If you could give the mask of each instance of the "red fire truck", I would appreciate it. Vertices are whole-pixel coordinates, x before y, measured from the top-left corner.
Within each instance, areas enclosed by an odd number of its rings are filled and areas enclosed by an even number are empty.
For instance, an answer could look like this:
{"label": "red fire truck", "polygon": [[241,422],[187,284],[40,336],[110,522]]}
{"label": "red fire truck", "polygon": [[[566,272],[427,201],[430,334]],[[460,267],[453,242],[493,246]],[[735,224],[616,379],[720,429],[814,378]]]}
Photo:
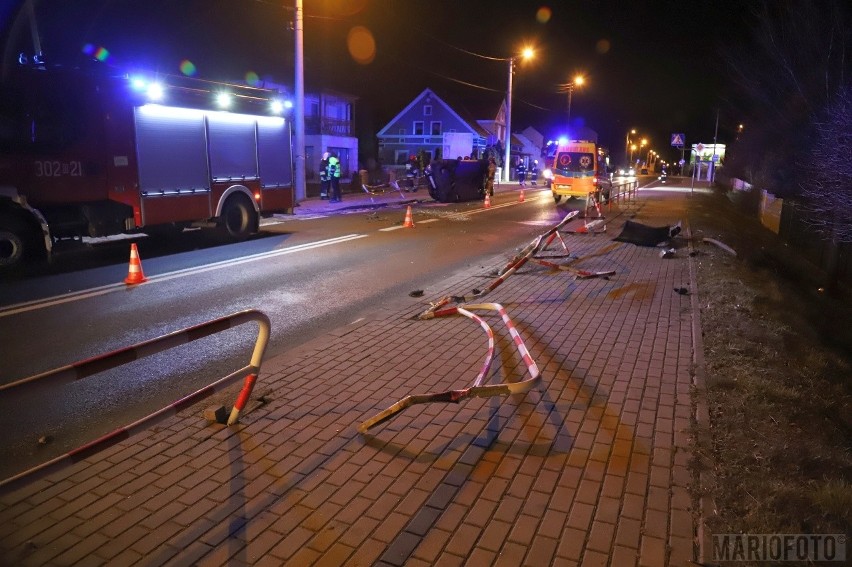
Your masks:
{"label": "red fire truck", "polygon": [[258,230],[260,215],[292,211],[294,204],[290,125],[280,114],[279,92],[181,77],[165,77],[158,81],[128,75],[94,63],[90,69],[21,65],[11,70],[0,85],[0,270],[14,267],[27,258],[49,254],[58,239],[105,236],[121,233],[175,234],[190,226],[214,227],[229,238],[244,239]]}

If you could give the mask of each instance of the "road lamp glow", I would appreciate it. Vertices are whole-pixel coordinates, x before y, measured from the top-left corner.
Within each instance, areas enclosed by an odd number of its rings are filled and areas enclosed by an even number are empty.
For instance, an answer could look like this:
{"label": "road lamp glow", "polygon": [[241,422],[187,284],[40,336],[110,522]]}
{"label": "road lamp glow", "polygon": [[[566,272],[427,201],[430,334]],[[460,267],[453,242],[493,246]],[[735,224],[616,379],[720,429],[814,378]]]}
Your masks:
{"label": "road lamp glow", "polygon": [[[506,175],[505,178],[508,183],[510,175],[511,129],[512,95],[514,69],[517,56],[508,58],[509,66],[505,124],[506,128],[505,137],[505,150],[504,163]],[[520,57],[523,60],[528,60],[535,56],[534,50],[530,47],[525,47],[522,51]]]}
{"label": "road lamp glow", "polygon": [[583,86],[585,79],[582,75],[576,75],[573,80],[567,83],[560,85],[560,92],[568,92],[568,124],[570,128],[571,111],[572,103],[573,91],[575,87]]}
{"label": "road lamp glow", "polygon": [[583,85],[585,80],[583,76],[579,75],[570,83],[569,90],[568,113],[568,122],[570,127],[571,110],[572,100],[573,91],[575,86],[579,86]]}

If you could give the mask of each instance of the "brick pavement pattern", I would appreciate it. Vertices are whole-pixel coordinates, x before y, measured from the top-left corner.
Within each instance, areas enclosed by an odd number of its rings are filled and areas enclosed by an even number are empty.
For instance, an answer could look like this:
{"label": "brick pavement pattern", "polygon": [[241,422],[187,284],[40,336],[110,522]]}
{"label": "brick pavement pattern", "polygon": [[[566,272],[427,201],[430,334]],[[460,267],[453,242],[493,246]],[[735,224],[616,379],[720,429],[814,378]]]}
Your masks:
{"label": "brick pavement pattern", "polygon": [[[428,301],[482,287],[516,250],[494,260],[492,268],[467,270],[401,308],[386,309],[265,363],[254,394],[263,393],[269,403],[247,409],[235,427],[207,423],[196,406],[71,468],[0,496],[0,561],[7,565],[242,565],[265,566],[588,565],[637,566],[688,565],[694,554],[694,520],[690,508],[689,431],[691,420],[692,315],[689,297],[673,292],[676,286],[694,289],[684,248],[672,259],[661,259],[659,250],[612,241],[626,218],[660,227],[685,217],[688,195],[640,193],[638,204],[613,216],[606,234],[564,236],[579,268],[617,271],[611,279],[574,280],[569,274],[529,263],[483,300],[504,304],[543,375],[540,386],[524,396],[415,406],[360,436],[356,425],[405,396],[469,386],[482,364],[487,340],[477,324],[463,317],[414,321]],[[495,331],[497,346],[490,382],[523,379],[526,369],[496,313],[479,313]]]}

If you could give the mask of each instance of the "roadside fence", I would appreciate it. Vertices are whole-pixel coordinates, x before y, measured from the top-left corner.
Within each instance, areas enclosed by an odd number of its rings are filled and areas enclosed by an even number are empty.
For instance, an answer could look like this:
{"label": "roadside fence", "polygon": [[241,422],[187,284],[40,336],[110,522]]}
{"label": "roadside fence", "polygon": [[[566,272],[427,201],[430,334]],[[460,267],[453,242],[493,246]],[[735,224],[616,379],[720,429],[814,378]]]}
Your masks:
{"label": "roadside fence", "polygon": [[271,324],[267,315],[257,310],[246,310],[189,327],[146,341],[0,386],[0,393],[37,385],[71,383],[126,364],[224,331],[255,320],[259,327],[258,334],[249,364],[199,390],[153,413],[47,462],[0,481],[0,489],[5,489],[18,484],[22,481],[30,481],[85,459],[130,437],[225,388],[237,380],[244,377],[245,381],[226,424],[231,425],[236,423],[249,398],[260,370],[261,363],[270,335]]}

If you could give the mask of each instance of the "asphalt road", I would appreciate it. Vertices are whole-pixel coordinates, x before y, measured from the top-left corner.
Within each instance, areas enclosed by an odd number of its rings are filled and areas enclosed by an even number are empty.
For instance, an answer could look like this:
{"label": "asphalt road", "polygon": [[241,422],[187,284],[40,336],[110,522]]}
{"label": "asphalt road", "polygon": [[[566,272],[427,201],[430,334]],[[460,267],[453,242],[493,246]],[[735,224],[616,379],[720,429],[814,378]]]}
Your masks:
{"label": "asphalt road", "polygon": [[[417,302],[408,293],[421,289],[429,299],[429,287],[463,268],[477,267],[487,276],[504,260],[568,212],[564,206],[556,207],[547,192],[529,192],[525,203],[517,203],[515,194],[499,194],[487,211],[480,202],[448,205],[426,202],[414,206],[415,229],[400,228],[404,207],[364,210],[320,218],[282,217],[278,223],[266,226],[262,235],[244,243],[212,245],[202,234],[187,234],[168,244],[145,239],[138,242],[146,283],[128,288],[123,282],[128,270],[128,241],[106,241],[91,249],[67,252],[49,269],[36,270],[26,277],[0,282],[0,343],[3,347],[0,383],[6,383],[246,309],[260,309],[272,320],[272,335],[265,355],[270,358],[339,326],[373,314],[378,309]],[[0,478],[8,477],[153,412],[248,363],[257,333],[256,325],[248,324],[70,384],[6,392],[0,395],[0,425],[5,433],[0,455]]]}

